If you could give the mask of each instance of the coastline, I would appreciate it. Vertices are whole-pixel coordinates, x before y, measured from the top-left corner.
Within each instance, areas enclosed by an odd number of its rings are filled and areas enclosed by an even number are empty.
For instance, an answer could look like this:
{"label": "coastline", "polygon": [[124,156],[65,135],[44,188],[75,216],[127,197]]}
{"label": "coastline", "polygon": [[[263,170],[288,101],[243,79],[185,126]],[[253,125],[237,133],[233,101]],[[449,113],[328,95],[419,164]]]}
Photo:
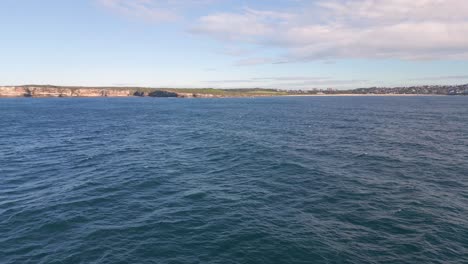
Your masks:
{"label": "coastline", "polygon": [[0,86],[0,98],[97,98],[148,97],[171,98],[246,98],[269,97],[278,97],[282,96],[291,97],[389,97],[441,96],[445,96],[468,95],[466,92],[462,93],[453,93],[449,90],[443,91],[440,90],[431,92],[426,90],[419,93],[415,90],[408,92],[394,89],[380,88],[359,89],[343,91],[330,91],[321,92],[299,91],[294,91],[253,88],[254,89],[216,89],[212,88],[200,89],[168,88],[125,87],[95,87],[36,85],[25,85],[23,86]]}
{"label": "coastline", "polygon": [[210,99],[237,98],[256,98],[279,97],[444,97],[452,95],[436,94],[320,94],[322,95],[314,94],[300,94],[278,95],[225,95],[221,96],[210,94],[203,94],[203,96],[169,96],[171,97],[163,96],[137,96],[133,95],[123,96],[5,96],[0,94],[0,99],[12,99],[23,98],[38,99],[57,98],[61,98],[65,99],[70,98],[78,98],[82,99],[89,98],[107,98],[111,99],[124,98],[142,98],[146,97],[155,98],[179,98],[206,99]]}
{"label": "coastline", "polygon": [[[187,97],[149,97],[152,98],[179,98],[204,99],[217,99],[240,98],[258,98],[281,97],[446,97],[451,95],[431,94],[327,94],[323,95],[309,94],[304,95],[268,95],[246,96],[221,96]],[[20,98],[31,99],[44,99],[57,98],[66,99],[75,98],[79,99],[94,98],[107,98],[111,99],[126,98],[145,98],[142,96],[4,96],[0,95],[0,99],[16,99]]]}
{"label": "coastline", "polygon": [[404,97],[433,96],[448,96],[450,95],[440,94],[325,94],[321,95],[315,94],[306,94],[302,95],[288,95],[286,96],[299,97]]}

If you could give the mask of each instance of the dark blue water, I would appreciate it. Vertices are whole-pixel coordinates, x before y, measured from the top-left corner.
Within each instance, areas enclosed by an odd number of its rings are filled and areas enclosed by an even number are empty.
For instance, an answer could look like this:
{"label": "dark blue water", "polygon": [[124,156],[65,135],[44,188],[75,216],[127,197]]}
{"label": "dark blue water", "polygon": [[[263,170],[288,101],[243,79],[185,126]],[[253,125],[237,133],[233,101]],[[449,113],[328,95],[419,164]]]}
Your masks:
{"label": "dark blue water", "polygon": [[468,97],[295,97],[291,98],[226,99],[157,99],[153,98],[97,99],[0,99],[0,263],[400,263],[468,263]]}

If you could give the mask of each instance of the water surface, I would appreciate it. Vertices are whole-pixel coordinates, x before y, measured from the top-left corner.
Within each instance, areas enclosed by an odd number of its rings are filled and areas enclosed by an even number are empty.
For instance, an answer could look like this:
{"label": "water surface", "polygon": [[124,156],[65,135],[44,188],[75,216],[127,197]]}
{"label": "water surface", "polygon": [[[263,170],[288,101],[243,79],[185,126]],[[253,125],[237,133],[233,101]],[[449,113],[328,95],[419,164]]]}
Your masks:
{"label": "water surface", "polygon": [[115,98],[0,99],[0,263],[468,263],[468,97],[286,97],[282,98],[200,99]]}

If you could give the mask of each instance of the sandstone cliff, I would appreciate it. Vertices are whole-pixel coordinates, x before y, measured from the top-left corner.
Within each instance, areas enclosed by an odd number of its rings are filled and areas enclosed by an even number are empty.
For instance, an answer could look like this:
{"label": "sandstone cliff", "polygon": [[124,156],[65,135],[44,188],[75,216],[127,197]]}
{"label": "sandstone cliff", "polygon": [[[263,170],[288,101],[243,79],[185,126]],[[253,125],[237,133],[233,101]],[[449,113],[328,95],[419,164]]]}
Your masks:
{"label": "sandstone cliff", "polygon": [[[102,88],[72,87],[46,86],[0,86],[0,97],[117,97],[140,96],[150,96],[150,92],[155,92],[150,89],[145,89],[151,91],[141,91],[137,88]],[[177,97],[177,93],[175,93],[169,97]]]}
{"label": "sandstone cliff", "polygon": [[127,89],[115,89],[93,88],[75,88],[69,87],[27,86],[11,86],[9,87],[0,87],[0,97],[103,97],[107,96],[112,97],[120,97],[133,96],[134,91]]}
{"label": "sandstone cliff", "polygon": [[224,97],[221,95],[216,95],[208,93],[198,93],[180,92],[175,89],[171,89],[141,88],[127,88],[105,87],[69,87],[42,85],[27,85],[23,86],[0,86],[0,97],[125,97],[134,96],[143,97],[147,96],[152,97],[168,97],[191,98],[205,98]]}
{"label": "sandstone cliff", "polygon": [[0,97],[22,97],[26,96],[27,92],[24,87],[0,87]]}

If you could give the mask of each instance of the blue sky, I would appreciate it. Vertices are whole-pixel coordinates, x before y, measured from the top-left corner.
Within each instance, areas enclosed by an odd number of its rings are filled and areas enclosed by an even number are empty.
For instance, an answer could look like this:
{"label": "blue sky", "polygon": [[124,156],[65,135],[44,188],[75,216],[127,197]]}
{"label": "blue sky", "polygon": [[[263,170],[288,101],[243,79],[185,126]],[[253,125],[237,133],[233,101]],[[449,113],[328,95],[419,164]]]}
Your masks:
{"label": "blue sky", "polygon": [[344,88],[430,84],[468,84],[468,2],[456,0],[262,0],[254,1],[208,0],[1,0],[0,5],[0,31],[2,35],[0,54],[0,85],[41,84],[72,85],[104,85],[166,87],[209,87],[232,88],[256,87],[289,89]]}

